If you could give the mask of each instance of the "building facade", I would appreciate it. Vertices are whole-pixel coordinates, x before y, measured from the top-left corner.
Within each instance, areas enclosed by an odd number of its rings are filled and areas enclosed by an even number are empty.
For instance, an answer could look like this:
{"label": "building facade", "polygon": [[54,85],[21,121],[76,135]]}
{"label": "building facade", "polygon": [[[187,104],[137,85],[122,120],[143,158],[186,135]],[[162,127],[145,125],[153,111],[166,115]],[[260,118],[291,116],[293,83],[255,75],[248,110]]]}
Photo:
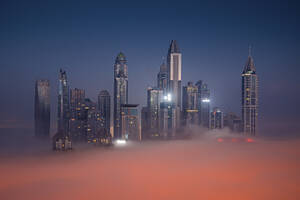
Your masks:
{"label": "building facade", "polygon": [[198,102],[198,87],[194,85],[193,84],[192,82],[188,82],[187,86],[183,86],[182,104],[183,112],[183,124],[188,127],[198,124],[198,106],[197,108]]}
{"label": "building facade", "polygon": [[115,61],[114,70],[114,138],[122,138],[121,115],[121,105],[123,104],[127,104],[128,102],[128,78],[127,61],[125,56],[123,53],[119,53]]}
{"label": "building facade", "polygon": [[122,104],[121,107],[121,127],[122,127],[121,131],[121,135],[120,139],[129,140],[141,141],[141,137],[139,125],[138,105],[139,104]]}
{"label": "building facade", "polygon": [[72,138],[72,140],[79,141],[79,140],[82,141],[85,139],[84,134],[84,127],[82,119],[83,117],[83,105],[85,102],[85,90],[76,88],[70,90],[70,123],[69,121],[70,129],[70,138]]}
{"label": "building facade", "polygon": [[180,128],[181,110],[181,71],[182,67],[181,54],[177,43],[176,40],[172,40],[168,51],[167,58],[167,72],[168,78],[167,91],[167,95],[171,95],[171,101],[172,101],[175,108],[175,114],[176,115],[172,116],[176,122],[174,128],[176,129]]}
{"label": "building facade", "polygon": [[110,115],[111,111],[110,95],[108,91],[106,90],[101,90],[98,96],[98,107],[100,114],[101,117],[104,121],[104,127],[110,134],[111,119]]}
{"label": "building facade", "polygon": [[249,55],[243,71],[242,74],[242,120],[243,132],[248,135],[255,136],[257,133],[258,110],[258,78],[254,64],[254,62],[249,49]]}
{"label": "building facade", "polygon": [[69,134],[69,121],[70,117],[69,108],[69,86],[68,84],[66,72],[61,69],[59,75],[58,95],[58,132],[60,132],[66,135]]}
{"label": "building facade", "polygon": [[218,108],[214,108],[210,115],[210,129],[222,129],[224,127],[224,123],[223,112]]}
{"label": "building facade", "polygon": [[196,84],[196,85],[198,89],[198,98],[197,96],[198,102],[197,101],[198,109],[198,122],[200,126],[207,128],[209,128],[210,109],[210,91],[207,84],[203,83],[203,81],[199,80]]}
{"label": "building facade", "polygon": [[148,138],[154,138],[159,137],[159,127],[160,107],[160,103],[162,102],[163,98],[163,90],[161,90],[158,88],[153,88],[149,87],[147,91],[147,103],[148,113],[147,111],[148,116],[147,118],[149,123],[147,133]]}
{"label": "building facade", "polygon": [[164,91],[164,93],[166,93],[168,81],[168,73],[167,66],[164,61],[160,66],[160,70],[157,76],[157,88]]}
{"label": "building facade", "polygon": [[38,137],[49,137],[50,135],[50,84],[49,80],[37,80],[35,84],[35,106],[34,104],[35,110],[34,114],[35,124],[35,136]]}

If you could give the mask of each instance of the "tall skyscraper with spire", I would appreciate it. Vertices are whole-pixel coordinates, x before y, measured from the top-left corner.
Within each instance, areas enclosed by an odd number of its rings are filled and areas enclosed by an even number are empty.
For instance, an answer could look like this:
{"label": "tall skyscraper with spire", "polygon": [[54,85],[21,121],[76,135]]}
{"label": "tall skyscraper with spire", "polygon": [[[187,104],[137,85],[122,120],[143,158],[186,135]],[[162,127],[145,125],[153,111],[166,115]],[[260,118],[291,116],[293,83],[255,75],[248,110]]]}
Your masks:
{"label": "tall skyscraper with spire", "polygon": [[177,43],[176,40],[172,40],[168,51],[167,60],[167,70],[168,80],[167,91],[171,96],[172,102],[174,103],[175,109],[175,116],[174,114],[175,120],[175,128],[177,129],[180,125],[181,102],[181,69],[182,65],[181,58],[181,54]]}
{"label": "tall skyscraper with spire", "polygon": [[247,61],[244,67],[244,69],[242,73],[242,121],[243,131],[245,134],[255,136],[257,132],[258,110],[258,78],[251,53],[251,47],[249,47],[249,53]]}
{"label": "tall skyscraper with spire", "polygon": [[60,70],[59,76],[58,95],[58,132],[67,135],[69,131],[69,120],[70,116],[69,109],[69,86],[68,84],[66,72],[61,69]]}
{"label": "tall skyscraper with spire", "polygon": [[50,84],[49,80],[37,80],[35,86],[35,116],[34,114],[35,121],[35,136],[40,137],[49,137],[50,123]]}
{"label": "tall skyscraper with spire", "polygon": [[128,103],[128,78],[127,61],[125,56],[121,51],[116,58],[114,68],[114,138],[122,138],[122,129],[121,124],[122,126],[121,119],[122,121],[121,112],[121,106]]}

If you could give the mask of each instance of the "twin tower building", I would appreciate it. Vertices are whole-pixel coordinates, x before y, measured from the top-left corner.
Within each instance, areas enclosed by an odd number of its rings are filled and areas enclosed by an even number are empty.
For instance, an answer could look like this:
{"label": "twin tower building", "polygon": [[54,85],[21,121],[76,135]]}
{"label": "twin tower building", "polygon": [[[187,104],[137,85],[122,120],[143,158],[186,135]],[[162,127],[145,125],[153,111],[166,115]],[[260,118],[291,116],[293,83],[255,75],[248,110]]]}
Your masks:
{"label": "twin tower building", "polygon": [[[66,72],[61,70],[59,76],[57,125],[60,138],[65,138],[65,146],[73,133],[79,130],[72,130],[72,126],[81,128],[86,126],[87,130],[82,131],[85,132],[92,131],[91,127],[95,127],[95,132],[92,141],[100,139],[97,134],[102,133],[104,129],[116,139],[126,139],[139,140],[147,138],[170,138],[179,137],[182,132],[182,128],[191,124],[209,127],[210,119],[210,92],[206,84],[201,81],[195,83],[189,82],[186,86],[182,87],[182,55],[176,41],[172,39],[167,55],[167,60],[161,65],[157,78],[157,86],[153,87],[147,89],[147,106],[142,108],[141,113],[141,131],[140,128],[138,104],[128,104],[128,70],[126,57],[123,53],[119,53],[115,61],[114,68],[113,109],[113,134],[110,130],[110,96],[107,90],[101,92],[98,97],[98,105],[89,100],[84,97],[84,90],[74,89],[70,92],[67,81]],[[242,132],[248,135],[256,135],[257,130],[258,104],[258,80],[252,56],[250,52],[242,74]],[[50,125],[50,85],[49,80],[37,80],[35,87],[35,135],[41,137],[49,137]],[[85,119],[84,117],[93,116],[93,119]]]}

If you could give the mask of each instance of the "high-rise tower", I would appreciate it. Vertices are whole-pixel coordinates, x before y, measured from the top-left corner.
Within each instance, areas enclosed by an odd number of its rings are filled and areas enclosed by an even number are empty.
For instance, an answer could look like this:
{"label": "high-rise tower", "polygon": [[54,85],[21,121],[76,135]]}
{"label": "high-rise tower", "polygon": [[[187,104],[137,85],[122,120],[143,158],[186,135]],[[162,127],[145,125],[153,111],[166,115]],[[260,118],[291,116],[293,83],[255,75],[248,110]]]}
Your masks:
{"label": "high-rise tower", "polygon": [[107,132],[110,133],[110,114],[111,110],[110,103],[110,95],[108,91],[106,90],[101,90],[98,96],[98,106],[101,118],[104,119],[104,126]]}
{"label": "high-rise tower", "polygon": [[127,61],[125,56],[121,51],[116,58],[114,68],[114,138],[122,138],[121,116],[121,105],[123,104],[127,104],[128,102],[128,80]]}
{"label": "high-rise tower", "polygon": [[258,109],[258,79],[255,68],[253,59],[251,55],[250,47],[249,49],[249,53],[248,58],[246,64],[242,73],[242,120],[243,132],[248,135],[252,135],[255,136],[257,131]]}
{"label": "high-rise tower", "polygon": [[198,98],[197,100],[198,94],[198,87],[193,85],[193,83],[192,82],[188,82],[187,86],[183,86],[183,94],[182,98],[183,104],[182,102],[183,112],[183,117],[184,121],[183,121],[186,126],[189,126],[193,124],[198,124],[198,110],[197,105]]}
{"label": "high-rise tower", "polygon": [[157,85],[158,89],[163,90],[165,94],[167,88],[168,78],[167,67],[165,63],[166,62],[163,62],[160,67],[160,70],[157,76]]}
{"label": "high-rise tower", "polygon": [[59,75],[58,95],[58,132],[64,134],[64,135],[68,135],[69,129],[69,120],[70,116],[69,109],[69,87],[68,85],[66,72],[61,69]]}
{"label": "high-rise tower", "polygon": [[210,91],[207,84],[202,82],[202,80],[199,80],[196,84],[196,85],[198,88],[198,102],[197,100],[198,107],[198,117],[199,125],[203,126],[204,127],[209,128],[209,124],[210,108]]}
{"label": "high-rise tower", "polygon": [[180,123],[181,103],[181,62],[181,54],[177,43],[176,40],[172,40],[168,51],[167,60],[167,72],[168,78],[167,91],[171,96],[172,102],[174,103],[175,109],[175,113],[174,117],[175,117],[174,121],[176,122],[175,125],[175,129],[179,128]]}
{"label": "high-rise tower", "polygon": [[49,80],[37,80],[35,86],[35,116],[34,114],[35,122],[35,136],[40,137],[49,137],[50,121],[50,84]]}

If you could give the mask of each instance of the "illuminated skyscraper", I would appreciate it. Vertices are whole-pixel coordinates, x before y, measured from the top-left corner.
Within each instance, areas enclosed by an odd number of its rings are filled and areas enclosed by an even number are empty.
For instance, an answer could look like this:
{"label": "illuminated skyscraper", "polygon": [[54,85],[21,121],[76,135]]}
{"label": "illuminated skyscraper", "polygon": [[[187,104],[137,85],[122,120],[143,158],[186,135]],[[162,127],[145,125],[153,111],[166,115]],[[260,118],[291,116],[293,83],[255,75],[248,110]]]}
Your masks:
{"label": "illuminated skyscraper", "polygon": [[183,86],[183,93],[182,98],[183,104],[182,102],[183,112],[183,119],[184,125],[189,126],[193,124],[198,124],[198,111],[197,104],[198,98],[197,100],[198,94],[198,87],[193,85],[193,83],[192,82],[188,82],[187,86]]}
{"label": "illuminated skyscraper", "polygon": [[246,64],[242,73],[242,120],[243,132],[248,135],[252,135],[255,136],[257,131],[258,111],[258,79],[255,68],[253,59],[251,55],[250,48],[249,49],[249,55]]}
{"label": "illuminated skyscraper", "polygon": [[212,112],[211,111],[210,122],[210,129],[222,129],[224,127],[223,112],[218,108],[214,108]]}
{"label": "illuminated skyscraper", "polygon": [[68,85],[66,72],[61,69],[59,75],[58,95],[58,132],[62,133],[66,135],[68,134],[69,130],[69,120],[70,116],[69,109],[69,87]]}
{"label": "illuminated skyscraper", "polygon": [[116,58],[114,68],[114,138],[122,138],[121,116],[121,105],[123,104],[127,104],[128,102],[128,78],[127,63],[126,58],[124,54],[120,52]]}
{"label": "illuminated skyscraper", "polygon": [[164,96],[163,102],[160,103],[160,108],[159,127],[159,131],[160,137],[165,138],[174,138],[176,130],[176,118],[175,116],[176,112],[175,105],[170,94]]}
{"label": "illuminated skyscraper", "polygon": [[103,90],[99,93],[98,98],[98,106],[101,118],[104,119],[104,126],[106,130],[110,133],[110,114],[111,110],[110,103],[110,95],[108,91],[107,90]]}
{"label": "illuminated skyscraper", "polygon": [[175,129],[178,129],[180,125],[181,103],[181,63],[182,65],[181,58],[181,54],[178,46],[176,40],[172,40],[168,51],[167,60],[167,72],[168,78],[167,91],[172,97],[172,102],[174,103],[175,111],[175,115],[174,115],[176,123],[175,124]]}
{"label": "illuminated skyscraper", "polygon": [[210,108],[210,91],[208,88],[207,84],[203,83],[200,79],[196,84],[196,85],[198,88],[198,98],[197,96],[198,102],[197,101],[198,107],[198,117],[199,125],[203,126],[204,127],[209,128],[209,124]]}
{"label": "illuminated skyscraper", "polygon": [[40,137],[49,137],[50,123],[50,84],[49,80],[37,80],[35,86],[35,116],[34,114],[35,121],[35,136]]}
{"label": "illuminated skyscraper", "polygon": [[69,121],[70,128],[70,132],[72,140],[84,140],[84,128],[82,120],[83,114],[83,110],[82,105],[84,104],[85,100],[85,91],[82,89],[75,88],[70,90],[70,123]]}

